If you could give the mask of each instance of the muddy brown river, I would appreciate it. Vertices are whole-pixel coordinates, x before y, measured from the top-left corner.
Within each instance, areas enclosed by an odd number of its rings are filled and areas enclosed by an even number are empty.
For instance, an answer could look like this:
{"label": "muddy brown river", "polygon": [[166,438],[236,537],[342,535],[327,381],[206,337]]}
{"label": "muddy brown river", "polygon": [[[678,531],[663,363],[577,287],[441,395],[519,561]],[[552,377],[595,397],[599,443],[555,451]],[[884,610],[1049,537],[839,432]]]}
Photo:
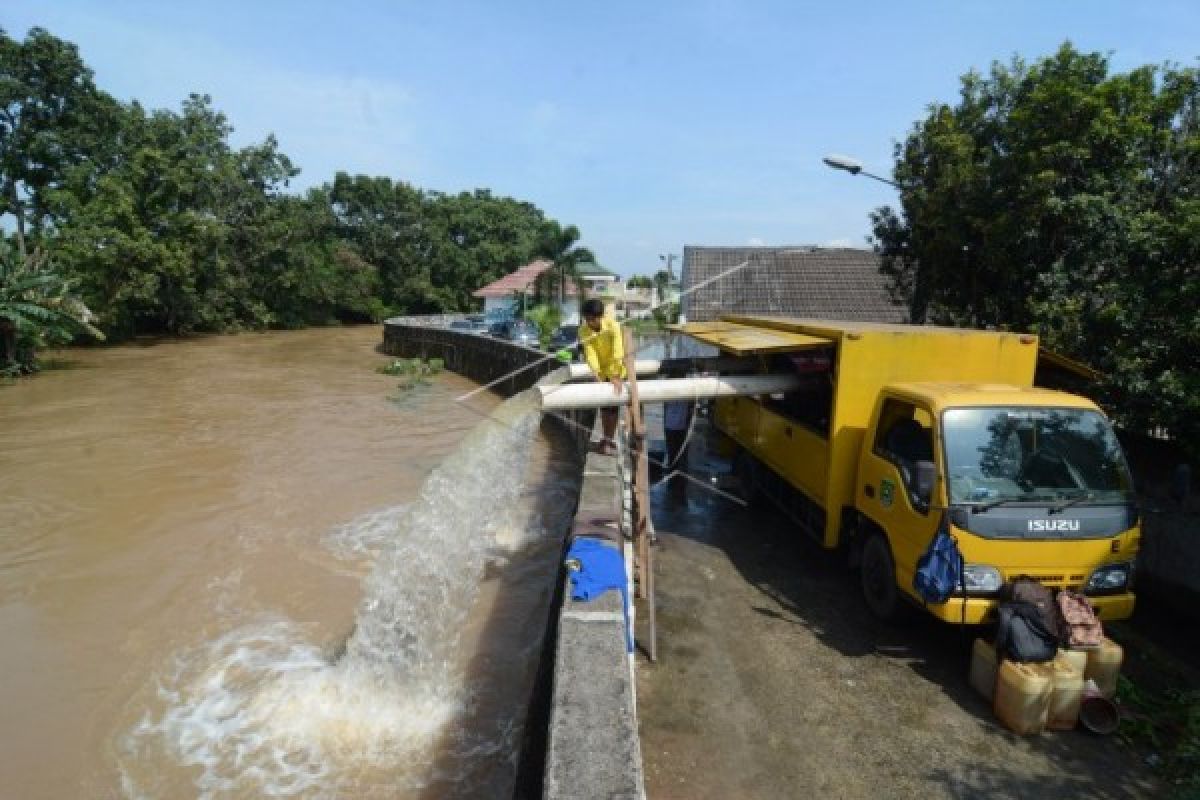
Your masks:
{"label": "muddy brown river", "polygon": [[411,392],[398,392],[395,378],[377,374],[380,328],[372,326],[204,338],[58,353],[60,367],[0,391],[0,797],[499,797],[509,795],[564,524],[577,487],[567,446],[539,431],[537,415],[526,404],[479,395],[469,408],[453,400],[474,385],[448,373]]}

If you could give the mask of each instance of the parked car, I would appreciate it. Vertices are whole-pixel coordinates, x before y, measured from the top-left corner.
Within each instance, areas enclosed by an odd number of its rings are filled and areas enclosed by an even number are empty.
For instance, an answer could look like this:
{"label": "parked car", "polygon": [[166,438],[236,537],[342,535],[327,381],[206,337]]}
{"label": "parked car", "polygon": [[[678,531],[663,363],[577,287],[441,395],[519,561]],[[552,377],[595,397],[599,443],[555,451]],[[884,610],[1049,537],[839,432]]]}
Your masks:
{"label": "parked car", "polygon": [[465,318],[452,321],[449,329],[482,334],[488,332],[489,327],[482,316],[472,315]]}
{"label": "parked car", "polygon": [[528,320],[510,320],[492,325],[489,331],[493,336],[526,346],[535,348],[540,347],[539,330],[535,323]]}
{"label": "parked car", "polygon": [[511,321],[515,319],[514,314],[508,310],[500,309],[502,310],[493,310],[488,312],[483,315],[484,323],[489,331],[494,327],[502,323]]}
{"label": "parked car", "polygon": [[578,345],[578,325],[563,325],[554,331],[549,340],[548,347],[549,351],[557,351],[566,348],[571,349],[574,353],[576,359],[579,354]]}

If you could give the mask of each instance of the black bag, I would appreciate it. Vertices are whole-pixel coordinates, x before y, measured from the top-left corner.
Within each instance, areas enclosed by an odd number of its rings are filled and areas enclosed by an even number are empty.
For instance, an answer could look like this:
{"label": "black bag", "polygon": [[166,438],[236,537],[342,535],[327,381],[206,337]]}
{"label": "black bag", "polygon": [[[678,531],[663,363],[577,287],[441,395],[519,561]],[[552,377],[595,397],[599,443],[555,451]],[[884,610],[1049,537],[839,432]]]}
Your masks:
{"label": "black bag", "polygon": [[1009,600],[1015,602],[1032,604],[1036,607],[1041,617],[1044,628],[1057,636],[1059,627],[1059,614],[1055,599],[1053,590],[1034,579],[1026,576],[1019,576],[1013,580],[1008,589]]}
{"label": "black bag", "polygon": [[1041,662],[1050,661],[1056,656],[1059,642],[1055,629],[1047,627],[1037,606],[1031,603],[1012,601],[999,606],[995,641],[996,651],[999,656],[1015,662]]}

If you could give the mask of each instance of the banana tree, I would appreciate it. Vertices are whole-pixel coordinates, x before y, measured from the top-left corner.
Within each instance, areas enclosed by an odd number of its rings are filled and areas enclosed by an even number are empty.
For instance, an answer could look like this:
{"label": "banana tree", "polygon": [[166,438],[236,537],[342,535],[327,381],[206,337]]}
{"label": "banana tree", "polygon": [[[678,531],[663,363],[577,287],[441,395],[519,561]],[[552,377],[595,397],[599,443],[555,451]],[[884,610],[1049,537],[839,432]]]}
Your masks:
{"label": "banana tree", "polygon": [[0,374],[11,376],[36,371],[36,350],[46,345],[69,343],[76,335],[85,334],[103,341],[105,335],[91,323],[95,317],[79,298],[73,294],[71,282],[57,273],[41,249],[24,256],[6,242],[0,242]]}

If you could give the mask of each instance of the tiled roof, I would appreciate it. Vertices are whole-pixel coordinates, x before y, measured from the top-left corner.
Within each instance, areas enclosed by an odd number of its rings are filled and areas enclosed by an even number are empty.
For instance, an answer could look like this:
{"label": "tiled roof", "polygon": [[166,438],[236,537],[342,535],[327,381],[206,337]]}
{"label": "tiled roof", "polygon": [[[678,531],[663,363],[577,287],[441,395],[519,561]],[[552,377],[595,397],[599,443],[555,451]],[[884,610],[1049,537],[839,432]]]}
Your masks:
{"label": "tiled roof", "polygon": [[[495,297],[506,297],[516,292],[525,292],[530,288],[538,276],[555,266],[551,260],[540,259],[534,261],[499,279],[478,289],[472,293],[474,297],[480,298]],[[572,296],[576,294],[574,283],[567,281],[567,294]]]}
{"label": "tiled roof", "polygon": [[618,277],[614,272],[594,262],[579,262],[576,266],[577,273],[582,277],[594,277],[605,276]]}
{"label": "tiled roof", "polygon": [[860,249],[801,247],[721,247],[685,246],[682,273],[682,311],[688,321],[714,320],[724,313],[766,313],[831,319],[899,323],[908,322],[908,309],[889,298],[885,277],[879,273],[879,257],[872,251]]}

